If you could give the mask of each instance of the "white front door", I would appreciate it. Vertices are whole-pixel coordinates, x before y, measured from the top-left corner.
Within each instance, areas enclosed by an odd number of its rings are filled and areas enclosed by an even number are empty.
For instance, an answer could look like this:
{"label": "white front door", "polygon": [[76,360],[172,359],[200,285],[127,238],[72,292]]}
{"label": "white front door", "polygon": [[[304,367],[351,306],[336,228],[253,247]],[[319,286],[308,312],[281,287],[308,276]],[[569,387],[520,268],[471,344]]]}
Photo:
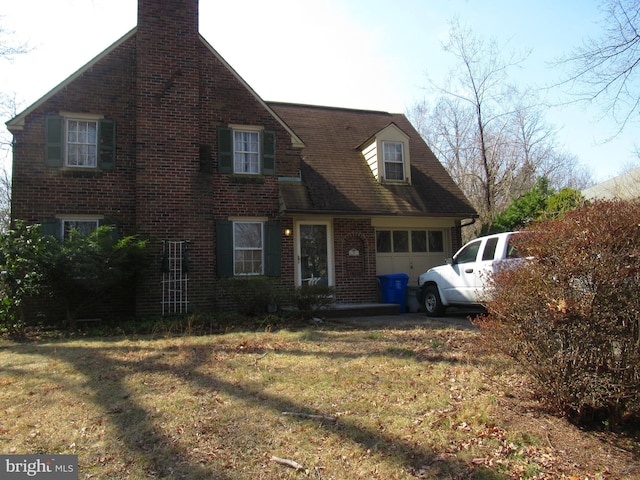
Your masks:
{"label": "white front door", "polygon": [[296,231],[297,279],[298,286],[315,285],[319,285],[330,286],[334,284],[333,275],[333,247],[331,225],[329,222],[298,222]]}

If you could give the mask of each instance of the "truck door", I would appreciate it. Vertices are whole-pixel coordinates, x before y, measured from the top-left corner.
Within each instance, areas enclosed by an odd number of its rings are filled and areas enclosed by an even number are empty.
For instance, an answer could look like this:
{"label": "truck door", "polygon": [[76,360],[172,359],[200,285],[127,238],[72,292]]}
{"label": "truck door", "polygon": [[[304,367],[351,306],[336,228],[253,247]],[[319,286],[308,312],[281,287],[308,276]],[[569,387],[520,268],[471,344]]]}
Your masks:
{"label": "truck door", "polygon": [[470,243],[457,253],[452,262],[451,269],[446,269],[448,279],[443,277],[443,283],[442,287],[443,293],[449,303],[474,303],[476,296],[477,261],[482,241],[480,240]]}
{"label": "truck door", "polygon": [[488,237],[485,243],[478,258],[477,264],[474,272],[475,276],[476,287],[473,293],[473,303],[479,303],[481,302],[485,287],[489,281],[494,270],[494,266],[496,250],[499,241],[499,237]]}

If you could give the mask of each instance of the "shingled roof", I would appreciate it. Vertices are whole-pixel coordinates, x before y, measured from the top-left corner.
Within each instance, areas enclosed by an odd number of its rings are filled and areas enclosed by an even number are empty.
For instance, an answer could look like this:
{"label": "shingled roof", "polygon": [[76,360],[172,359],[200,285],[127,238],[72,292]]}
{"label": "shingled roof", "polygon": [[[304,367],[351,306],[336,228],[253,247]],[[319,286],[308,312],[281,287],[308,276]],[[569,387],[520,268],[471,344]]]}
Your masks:
{"label": "shingled roof", "polygon": [[[280,181],[280,193],[283,210],[290,213],[318,213],[372,215],[441,216],[468,218],[478,216],[461,191],[405,116],[383,112],[269,102],[267,103],[304,143],[301,181]],[[377,181],[363,157],[360,147],[379,132],[393,123],[409,137],[412,185],[384,184]]]}

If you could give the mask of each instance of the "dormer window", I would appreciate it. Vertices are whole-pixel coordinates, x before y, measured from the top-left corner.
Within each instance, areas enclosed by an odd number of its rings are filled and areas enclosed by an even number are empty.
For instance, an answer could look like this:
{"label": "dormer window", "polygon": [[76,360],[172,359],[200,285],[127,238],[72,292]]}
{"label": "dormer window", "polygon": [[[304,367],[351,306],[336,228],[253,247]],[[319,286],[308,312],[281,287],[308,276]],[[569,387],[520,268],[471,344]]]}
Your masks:
{"label": "dormer window", "polygon": [[384,174],[385,180],[400,181],[404,181],[406,177],[404,171],[404,150],[403,143],[399,142],[387,142],[383,141]]}
{"label": "dormer window", "polygon": [[396,125],[392,123],[377,133],[360,147],[361,151],[375,178],[381,183],[411,183],[410,166],[409,137],[400,129]]}

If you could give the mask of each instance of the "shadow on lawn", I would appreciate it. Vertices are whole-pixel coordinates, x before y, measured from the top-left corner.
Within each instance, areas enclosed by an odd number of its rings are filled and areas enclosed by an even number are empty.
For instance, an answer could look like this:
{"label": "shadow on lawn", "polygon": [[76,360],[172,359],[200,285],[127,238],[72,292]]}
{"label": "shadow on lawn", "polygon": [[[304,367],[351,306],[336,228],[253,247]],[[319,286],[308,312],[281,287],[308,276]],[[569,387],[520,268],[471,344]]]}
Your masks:
{"label": "shadow on lawn", "polygon": [[[192,386],[193,390],[222,392],[253,408],[270,410],[279,414],[284,411],[324,415],[324,413],[309,411],[308,406],[264,391],[259,385],[233,383],[209,374],[200,374],[198,368],[216,363],[215,352],[202,348],[192,349],[186,363],[172,364],[166,357],[172,349],[189,347],[167,347],[154,351],[154,355],[137,360],[126,357],[133,350],[148,352],[149,348],[110,346],[106,341],[101,348],[94,348],[53,344],[35,346],[37,353],[70,364],[87,378],[86,385],[71,385],[71,389],[91,388],[91,401],[109,413],[109,421],[118,429],[118,437],[132,457],[147,462],[148,476],[160,478],[226,479],[237,478],[237,474],[225,473],[225,467],[213,468],[197,461],[172,438],[169,432],[159,428],[155,419],[159,413],[144,407],[125,383],[127,372],[148,375],[160,374]],[[454,458],[446,458],[413,442],[372,429],[366,428],[346,418],[341,418],[336,422],[326,422],[321,425],[327,432],[360,445],[363,450],[370,450],[387,458],[394,458],[402,464],[397,467],[414,471],[417,478],[475,478],[470,467]],[[267,438],[253,438],[258,450],[268,450]],[[483,469],[481,479],[496,479],[505,477]],[[417,474],[423,465],[430,465],[429,475],[422,477]],[[331,352],[335,358],[350,358],[353,354],[344,352]],[[99,465],[91,465],[93,472],[100,476]],[[309,419],[290,417],[291,421],[305,422]],[[398,354],[390,351],[386,354],[396,358]],[[83,470],[82,458],[80,458],[80,474]],[[17,352],[22,352],[22,346],[16,346]],[[42,371],[43,378],[51,374]],[[289,478],[287,471],[281,478]],[[310,356],[318,353],[303,352]]]}

